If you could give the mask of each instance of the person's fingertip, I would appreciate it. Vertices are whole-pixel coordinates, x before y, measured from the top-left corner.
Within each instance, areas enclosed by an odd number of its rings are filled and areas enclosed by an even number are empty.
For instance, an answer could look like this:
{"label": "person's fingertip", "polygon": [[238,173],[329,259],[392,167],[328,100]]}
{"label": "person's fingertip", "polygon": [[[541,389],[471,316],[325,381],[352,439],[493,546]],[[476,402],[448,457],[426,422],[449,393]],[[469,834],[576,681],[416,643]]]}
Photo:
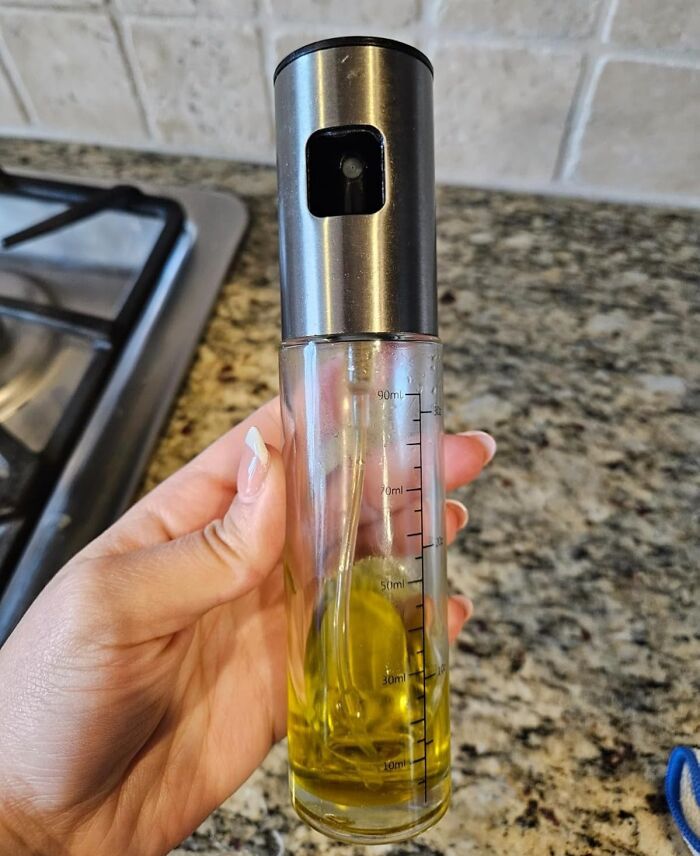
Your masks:
{"label": "person's fingertip", "polygon": [[451,597],[459,609],[462,615],[461,622],[463,624],[470,619],[473,613],[473,603],[469,597],[459,594]]}
{"label": "person's fingertip", "polygon": [[476,440],[482,447],[484,454],[483,466],[488,465],[496,454],[497,448],[496,440],[488,433],[480,430],[472,431],[460,432],[460,436],[467,437]]}
{"label": "person's fingertip", "polygon": [[246,434],[239,465],[237,485],[239,495],[247,499],[251,499],[257,495],[261,489],[268,473],[270,466],[270,455],[261,433],[257,427],[251,426]]}
{"label": "person's fingertip", "polygon": [[468,524],[469,518],[469,512],[466,506],[458,500],[448,499],[446,502],[447,508],[452,512],[455,519],[455,523],[458,530],[463,529]]}

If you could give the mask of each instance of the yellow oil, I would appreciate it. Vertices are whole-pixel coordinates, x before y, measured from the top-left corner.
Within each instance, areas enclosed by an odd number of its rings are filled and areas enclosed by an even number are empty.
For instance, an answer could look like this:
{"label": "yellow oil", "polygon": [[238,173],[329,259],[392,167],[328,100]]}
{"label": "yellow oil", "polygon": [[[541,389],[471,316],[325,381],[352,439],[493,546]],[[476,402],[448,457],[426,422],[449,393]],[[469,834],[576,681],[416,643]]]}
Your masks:
{"label": "yellow oil", "polygon": [[[330,580],[311,618],[302,663],[290,663],[288,740],[292,787],[339,806],[397,806],[410,803],[414,808],[434,798],[434,787],[440,784],[443,800],[449,786],[450,751],[447,665],[443,646],[434,644],[431,637],[438,623],[431,603],[421,601],[420,586],[409,585],[399,564],[387,559],[363,559],[353,565],[346,647],[338,637],[333,612],[335,582]],[[343,655],[347,655],[352,693],[340,689],[338,656]],[[295,598],[293,576],[287,569],[289,597]],[[423,612],[428,613],[423,627]]]}

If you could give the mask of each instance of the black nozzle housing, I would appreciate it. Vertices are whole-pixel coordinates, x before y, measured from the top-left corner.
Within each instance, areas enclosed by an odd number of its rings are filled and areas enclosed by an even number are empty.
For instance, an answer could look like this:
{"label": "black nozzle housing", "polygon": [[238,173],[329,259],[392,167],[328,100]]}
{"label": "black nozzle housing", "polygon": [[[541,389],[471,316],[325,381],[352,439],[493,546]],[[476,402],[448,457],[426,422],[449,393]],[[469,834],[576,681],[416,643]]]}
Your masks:
{"label": "black nozzle housing", "polygon": [[306,145],[307,195],[308,208],[314,216],[323,217],[359,214],[373,214],[381,209],[385,201],[384,162],[384,148],[382,136],[378,129],[370,126],[343,126],[318,130],[310,136]]}

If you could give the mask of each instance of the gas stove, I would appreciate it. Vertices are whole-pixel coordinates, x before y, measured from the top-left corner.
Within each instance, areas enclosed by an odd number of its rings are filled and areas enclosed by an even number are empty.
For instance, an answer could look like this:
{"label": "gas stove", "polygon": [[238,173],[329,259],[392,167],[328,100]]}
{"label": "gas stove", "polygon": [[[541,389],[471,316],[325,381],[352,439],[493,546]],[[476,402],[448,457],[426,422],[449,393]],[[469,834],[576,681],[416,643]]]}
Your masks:
{"label": "gas stove", "polygon": [[49,579],[76,552],[117,518],[132,498],[248,221],[244,205],[234,196],[188,189],[157,190],[143,186],[89,184],[0,170],[0,594],[0,645]]}

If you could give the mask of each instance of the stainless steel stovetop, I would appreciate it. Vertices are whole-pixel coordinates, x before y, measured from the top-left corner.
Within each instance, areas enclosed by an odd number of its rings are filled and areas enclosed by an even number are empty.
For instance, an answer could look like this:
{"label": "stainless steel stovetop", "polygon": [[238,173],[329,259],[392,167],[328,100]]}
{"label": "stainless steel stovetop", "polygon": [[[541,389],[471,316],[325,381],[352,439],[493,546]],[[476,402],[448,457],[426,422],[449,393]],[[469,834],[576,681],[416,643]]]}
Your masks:
{"label": "stainless steel stovetop", "polygon": [[247,223],[245,207],[233,196],[190,189],[153,189],[148,187],[91,185],[21,173],[0,171],[0,256],[0,645],[47,581],[73,554],[117,518],[132,498]]}

